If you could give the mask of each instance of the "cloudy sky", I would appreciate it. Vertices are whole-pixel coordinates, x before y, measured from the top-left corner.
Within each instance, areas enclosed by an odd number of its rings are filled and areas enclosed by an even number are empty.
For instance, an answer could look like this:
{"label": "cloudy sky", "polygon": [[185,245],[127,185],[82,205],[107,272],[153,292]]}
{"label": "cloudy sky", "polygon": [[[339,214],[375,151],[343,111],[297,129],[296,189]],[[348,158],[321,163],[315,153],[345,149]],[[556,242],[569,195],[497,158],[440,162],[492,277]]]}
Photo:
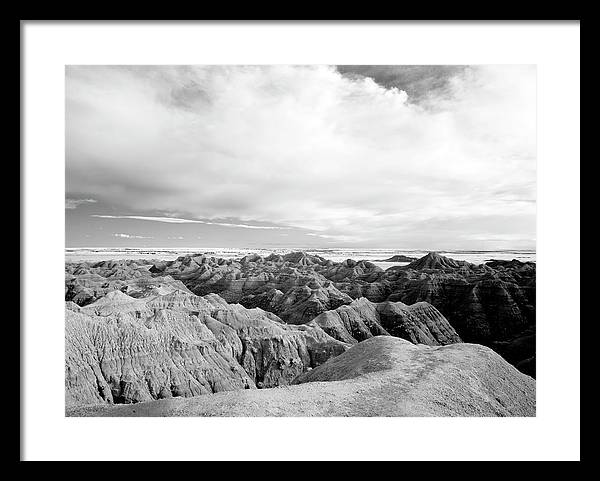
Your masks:
{"label": "cloudy sky", "polygon": [[239,247],[369,247],[405,249],[535,249],[536,175],[536,66],[277,66],[70,66],[66,68],[66,246]]}

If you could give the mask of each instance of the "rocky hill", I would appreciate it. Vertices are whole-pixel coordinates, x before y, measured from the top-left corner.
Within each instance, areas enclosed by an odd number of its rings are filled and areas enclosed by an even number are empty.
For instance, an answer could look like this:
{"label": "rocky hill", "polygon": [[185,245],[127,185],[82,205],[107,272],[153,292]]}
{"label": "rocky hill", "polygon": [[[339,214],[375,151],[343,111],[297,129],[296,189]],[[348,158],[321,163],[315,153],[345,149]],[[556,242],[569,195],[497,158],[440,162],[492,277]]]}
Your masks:
{"label": "rocky hill", "polygon": [[288,384],[298,375],[345,351],[350,345],[376,335],[395,335],[417,342],[434,345],[461,342],[459,337],[436,309],[424,302],[410,307],[400,303],[374,304],[365,299],[359,299],[337,309],[329,311],[302,325],[287,324],[276,315],[258,308],[249,309],[237,304],[230,304],[214,293],[201,297],[186,290],[174,290],[165,294],[149,294],[144,297],[134,298],[116,289],[90,304],[80,306],[69,300],[66,304],[66,392],[68,404],[109,403],[129,403],[180,396],[186,397],[229,390],[263,388]]}
{"label": "rocky hill", "polygon": [[[486,345],[495,349],[503,343],[510,343],[525,336],[535,336],[535,279],[536,269],[534,263],[522,263],[518,261],[494,261],[481,265],[475,265],[446,258],[437,254],[431,254],[406,266],[390,268],[384,272],[378,281],[369,283],[360,281],[337,283],[336,288],[354,298],[365,297],[374,302],[389,301],[399,301],[409,304],[425,301],[436,307],[444,316],[464,341]],[[510,349],[514,355],[506,359],[523,368],[525,373],[534,374],[535,356],[535,343],[521,343],[519,349]],[[530,360],[525,364],[519,364],[525,360]],[[508,352],[504,349],[497,352]]]}
{"label": "rocky hill", "polygon": [[105,261],[94,263],[67,263],[65,270],[65,300],[74,302],[79,305],[85,305],[93,302],[114,290],[119,290],[133,297],[142,297],[153,294],[163,294],[177,290],[190,292],[185,285],[169,276],[155,275],[149,271],[154,265],[152,261],[140,260],[120,260],[118,261]]}
{"label": "rocky hill", "polygon": [[355,345],[344,353],[297,377],[291,385],[270,389],[220,392],[210,396],[159,400],[131,405],[108,406],[104,405],[67,407],[67,416],[324,416],[535,416],[535,380],[521,373],[489,348],[470,344],[456,344],[438,347],[416,345],[404,340],[388,336],[376,336]]}
{"label": "rocky hill", "polygon": [[214,293],[231,303],[239,303],[248,308],[258,308],[273,313],[289,324],[305,324],[323,313],[349,305],[356,299],[365,298],[374,303],[399,302],[409,305],[426,302],[437,309],[463,341],[477,343],[491,347],[529,374],[535,374],[535,336],[535,263],[523,263],[519,261],[490,261],[482,265],[476,265],[431,253],[407,265],[383,270],[370,262],[349,260],[336,262],[302,252],[262,257],[256,254],[237,259],[221,259],[200,254],[180,257],[173,261],[162,262],[130,261],[87,263],[67,265],[65,299],[83,305],[93,302],[112,290],[120,290],[134,297],[167,293],[176,290],[184,290],[201,296]]}
{"label": "rocky hill", "polygon": [[293,287],[284,292],[278,289],[274,289],[255,295],[250,294],[242,299],[241,303],[247,307],[259,307],[270,312],[276,313],[286,322],[292,324],[303,324],[310,321],[320,314],[343,305],[351,303],[353,299],[346,294],[339,291],[331,281],[326,281],[321,284],[310,280],[307,285],[300,287]]}
{"label": "rocky hill", "polygon": [[475,265],[464,261],[458,261],[441,255],[435,252],[430,252],[425,256],[410,263],[406,268],[409,269],[422,270],[429,269],[433,270],[444,269],[455,269],[463,267],[467,267],[471,268],[476,266]]}
{"label": "rocky hill", "polygon": [[361,298],[347,305],[323,313],[316,317],[310,324],[316,324],[331,336],[341,341],[351,344],[363,341],[374,336],[389,335],[405,339],[416,344],[437,345],[442,345],[461,342],[460,337],[448,322],[435,307],[425,302],[421,302],[408,306],[400,302],[394,302],[372,303],[365,298]]}
{"label": "rocky hill", "polygon": [[276,315],[257,309],[247,309],[239,305],[230,305],[215,294],[199,297],[184,290],[136,299],[120,291],[112,291],[100,299],[83,307],[68,301],[66,308],[66,350],[65,383],[67,405],[103,403],[130,403],[180,396],[185,397],[237,389],[275,386],[288,383],[299,374],[346,350],[348,345],[332,338],[316,325],[295,326],[285,324]]}

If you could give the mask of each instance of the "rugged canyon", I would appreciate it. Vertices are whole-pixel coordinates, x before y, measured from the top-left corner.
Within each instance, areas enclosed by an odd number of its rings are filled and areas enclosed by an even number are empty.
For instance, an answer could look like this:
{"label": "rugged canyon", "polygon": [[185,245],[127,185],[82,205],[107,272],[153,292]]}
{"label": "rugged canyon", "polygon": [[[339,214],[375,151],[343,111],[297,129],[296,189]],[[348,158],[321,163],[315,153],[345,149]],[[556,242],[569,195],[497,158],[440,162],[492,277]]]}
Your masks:
{"label": "rugged canyon", "polygon": [[[230,400],[240,396],[261,403],[267,392],[296,393],[300,399],[317,395],[319,385],[325,392],[341,381],[351,392],[358,385],[373,395],[374,413],[385,409],[374,393],[374,386],[389,381],[416,401],[390,410],[387,415],[419,413],[426,415],[522,415],[534,409],[535,373],[535,262],[489,261],[479,266],[431,253],[406,265],[383,269],[368,261],[335,262],[299,251],[284,255],[249,255],[239,259],[224,259],[200,254],[182,256],[172,261],[135,260],[67,263],[65,275],[66,356],[65,375],[67,412],[72,415],[101,414],[103,405],[173,403],[178,398],[212,398],[218,394]],[[417,409],[432,388],[445,399],[466,379],[482,384],[474,390],[465,386],[456,396],[474,407],[471,411],[453,402],[438,410],[433,404]],[[376,371],[383,377],[372,380],[368,374]],[[497,400],[487,404],[477,397]],[[372,362],[381,366],[373,371]]]}

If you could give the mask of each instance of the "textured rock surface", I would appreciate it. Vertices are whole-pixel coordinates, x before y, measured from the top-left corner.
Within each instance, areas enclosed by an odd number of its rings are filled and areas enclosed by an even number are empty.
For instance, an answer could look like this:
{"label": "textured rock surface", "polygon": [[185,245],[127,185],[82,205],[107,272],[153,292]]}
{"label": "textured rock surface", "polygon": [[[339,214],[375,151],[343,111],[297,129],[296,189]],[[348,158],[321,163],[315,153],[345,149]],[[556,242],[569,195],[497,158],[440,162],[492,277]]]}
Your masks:
{"label": "textured rock surface", "polygon": [[[376,282],[367,283],[360,281],[337,284],[338,289],[354,298],[365,297],[374,302],[389,300],[412,304],[424,301],[436,307],[450,323],[464,341],[481,344],[494,348],[505,342],[509,343],[524,336],[535,336],[535,264],[516,261],[492,261],[480,266],[452,260],[433,253],[406,266],[389,268]],[[509,360],[516,365],[527,359],[530,365],[535,363],[535,343],[520,344],[520,348],[511,350],[514,354]],[[531,368],[525,371],[532,374]],[[509,352],[505,349],[497,352]]]}
{"label": "textured rock surface", "polygon": [[242,299],[241,303],[248,307],[259,307],[265,310],[275,313],[286,322],[292,324],[305,324],[320,314],[324,312],[352,302],[352,298],[341,292],[330,282],[326,281],[321,284],[311,281],[305,286],[291,288],[284,293],[276,288],[257,295],[250,295]]}
{"label": "textured rock surface", "polygon": [[79,305],[85,305],[93,302],[102,297],[109,292],[119,290],[133,297],[143,297],[154,294],[164,294],[175,291],[189,291],[181,281],[177,281],[169,276],[160,276],[154,275],[149,271],[153,266],[152,261],[140,260],[121,260],[117,261],[105,261],[94,263],[67,263],[65,271],[65,300],[74,302]]}
{"label": "textured rock surface", "polygon": [[458,334],[440,312],[428,302],[418,302],[409,306],[399,302],[387,302],[378,304],[377,308],[381,325],[393,336],[408,340],[416,344],[437,345],[443,345],[462,342]]}
{"label": "textured rock surface", "polygon": [[275,386],[288,383],[299,374],[346,350],[349,346],[330,337],[318,326],[294,326],[285,324],[276,315],[257,309],[247,309],[239,305],[229,305],[217,295],[200,297],[183,290],[136,299],[120,291],[112,291],[96,301],[81,307],[70,301],[66,302],[66,350],[65,385],[67,405],[102,403],[131,403],[178,396],[185,397],[236,389]]}
{"label": "textured rock surface", "polygon": [[[272,255],[265,258],[257,255],[247,256],[239,260],[226,260],[201,255],[181,257],[174,261],[153,266],[149,272],[171,276],[183,282],[189,289],[197,294],[217,293],[229,302],[256,302],[253,296],[268,293],[272,290],[278,290],[284,293],[292,289],[308,287],[312,290],[319,290],[322,295],[340,296],[336,289],[332,289],[332,283],[355,280],[370,282],[377,280],[384,271],[372,263],[365,261],[356,262],[350,259],[340,263],[335,263],[321,257],[300,252],[295,252],[284,256]],[[348,304],[352,299],[345,298]],[[285,308],[290,307],[284,303]]]}
{"label": "textured rock surface", "polygon": [[251,308],[257,307],[276,314],[289,324],[302,324],[321,314],[363,297],[375,303],[390,301],[411,305],[425,301],[437,309],[465,342],[479,343],[491,347],[506,356],[509,361],[533,374],[535,363],[535,264],[516,261],[490,261],[483,265],[475,265],[431,253],[405,266],[391,268],[384,271],[370,262],[350,260],[335,262],[301,252],[265,257],[250,255],[238,260],[211,257],[200,254],[180,257],[174,261],[162,262],[130,261],[72,264],[67,267],[66,298],[81,306],[90,303],[116,288],[136,298],[186,289],[199,295],[217,293],[227,301]]}
{"label": "textured rock surface", "polygon": [[517,370],[489,348],[470,344],[456,344],[439,347],[414,345],[404,340],[387,336],[377,336],[355,345],[343,354],[296,378],[293,385],[263,390],[241,390],[183,399],[170,399],[125,406],[83,406],[67,408],[67,415],[72,416],[535,416],[535,380]]}
{"label": "textured rock surface", "polygon": [[319,326],[331,336],[341,341],[353,344],[375,336],[384,335],[389,335],[402,338],[412,342],[430,345],[443,345],[462,341],[459,336],[437,309],[427,303],[423,302],[408,306],[400,302],[394,302],[372,303],[365,298],[361,298],[348,305],[341,306],[337,309],[325,312],[316,317],[311,323]]}
{"label": "textured rock surface", "polygon": [[419,270],[426,269],[454,269],[462,267],[475,267],[475,265],[464,261],[459,261],[446,257],[434,252],[430,252],[425,256],[410,263],[406,268]]}

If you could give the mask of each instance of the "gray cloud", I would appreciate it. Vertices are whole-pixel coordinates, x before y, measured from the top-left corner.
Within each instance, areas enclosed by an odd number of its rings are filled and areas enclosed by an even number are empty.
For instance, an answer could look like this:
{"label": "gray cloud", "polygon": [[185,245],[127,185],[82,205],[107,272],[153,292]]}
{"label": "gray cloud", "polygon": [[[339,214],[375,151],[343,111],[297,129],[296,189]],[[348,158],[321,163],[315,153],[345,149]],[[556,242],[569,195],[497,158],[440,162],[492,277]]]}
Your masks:
{"label": "gray cloud", "polygon": [[98,202],[94,199],[78,199],[66,198],[65,203],[65,208],[68,209],[75,209],[79,206],[83,204],[90,203],[94,203]]}
{"label": "gray cloud", "polygon": [[401,66],[379,65],[338,65],[338,70],[343,74],[350,77],[356,76],[372,78],[377,83],[387,88],[399,88],[407,93],[409,101],[416,103],[441,97],[447,97],[453,94],[452,82],[455,77],[462,75],[469,66],[456,65],[413,66],[405,65]]}

